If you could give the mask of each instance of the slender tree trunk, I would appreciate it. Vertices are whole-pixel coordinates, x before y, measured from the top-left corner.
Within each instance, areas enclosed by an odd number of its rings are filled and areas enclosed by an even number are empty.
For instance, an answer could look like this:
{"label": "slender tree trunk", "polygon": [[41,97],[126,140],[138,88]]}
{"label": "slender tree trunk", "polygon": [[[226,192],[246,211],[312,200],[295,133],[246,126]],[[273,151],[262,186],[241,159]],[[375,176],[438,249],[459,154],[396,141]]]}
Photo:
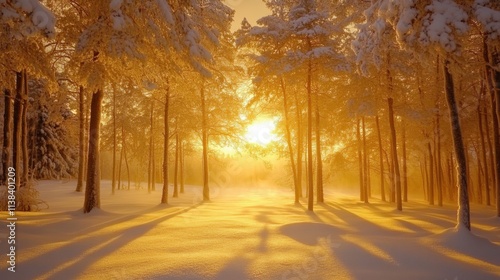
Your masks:
{"label": "slender tree trunk", "polygon": [[148,193],[150,193],[152,189],[152,187],[155,182],[153,164],[153,159],[154,149],[153,145],[154,131],[153,123],[154,119],[154,99],[152,98],[150,109],[150,141],[149,146],[148,177]]}
{"label": "slender tree trunk", "polygon": [[[24,76],[23,76],[22,72],[16,72],[16,96],[14,102],[14,133],[13,144],[13,166],[17,173],[17,174],[21,174],[21,168],[22,146],[21,142],[22,134],[22,120],[23,100],[24,84],[23,80]],[[16,181],[20,182],[16,186],[16,192],[23,183],[22,178],[17,177]]]}
{"label": "slender tree trunk", "polygon": [[[485,141],[485,137],[483,127],[483,118],[482,107],[480,104],[478,107],[478,116],[480,132],[480,137],[482,154],[482,158],[484,169],[485,194],[486,204],[486,205],[490,206],[491,202],[489,201],[491,200],[490,195],[490,180],[488,167],[487,152]],[[487,122],[485,126],[488,126]]]}
{"label": "slender tree trunk", "polygon": [[435,150],[436,156],[435,155],[436,164],[436,177],[438,200],[438,206],[442,206],[443,204],[442,178],[441,169],[441,140],[440,119],[439,113],[440,111],[439,106],[436,106],[436,138],[437,136],[436,151]]}
{"label": "slender tree trunk", "polygon": [[208,118],[206,108],[205,86],[206,85],[202,84],[200,92],[201,92],[202,118],[202,134],[203,156],[203,201],[210,201],[210,196],[208,178],[208,127],[207,120]]}
{"label": "slender tree trunk", "polygon": [[3,166],[2,181],[6,184],[6,174],[8,174],[8,170],[12,163],[11,158],[12,153],[11,153],[13,145],[13,101],[14,97],[9,89],[4,89],[5,99],[4,111],[3,138],[3,149],[2,160]]}
{"label": "slender tree trunk", "polygon": [[179,161],[179,143],[180,143],[179,139],[179,135],[177,131],[177,117],[176,120],[176,134],[175,138],[176,142],[175,153],[174,173],[174,186],[173,197],[178,197],[178,193],[179,187],[178,181]]}
{"label": "slender tree trunk", "polygon": [[280,76],[280,82],[283,95],[283,107],[284,111],[283,112],[285,120],[286,139],[287,143],[290,160],[292,171],[294,185],[295,193],[295,203],[299,203],[300,195],[300,191],[298,183],[297,170],[295,164],[294,156],[291,138],[290,125],[290,121],[288,115],[289,107],[287,97],[286,87],[285,86],[284,79]]}
{"label": "slender tree trunk", "polygon": [[296,91],[294,95],[296,105],[296,109],[295,114],[296,112],[297,132],[297,163],[296,161],[297,167],[297,187],[300,197],[304,196],[303,195],[302,190],[302,172],[303,174],[302,165],[302,161],[303,145],[302,138],[303,140],[301,116],[302,115],[301,106],[298,98],[298,94]]}
{"label": "slender tree trunk", "polygon": [[356,134],[357,138],[358,156],[359,175],[360,193],[360,201],[364,201],[364,174],[362,150],[361,129],[361,121],[358,117],[357,121]]}
{"label": "slender tree trunk", "polygon": [[[493,85],[494,87],[495,103],[492,102],[492,111],[496,111],[496,124],[494,128],[496,138],[495,145],[495,163],[496,183],[496,187],[495,189],[497,217],[500,217],[500,136],[499,132],[500,112],[500,71],[496,68],[490,68],[492,72]],[[492,54],[492,62],[496,67],[500,66],[500,52],[496,49]]]}
{"label": "slender tree trunk", "polygon": [[125,133],[123,125],[122,126],[122,141],[124,160],[125,158],[125,164],[127,172],[127,190],[130,190],[131,179],[130,178],[130,171],[127,154],[126,141]]}
{"label": "slender tree trunk", "polygon": [[477,201],[480,205],[481,204],[483,203],[482,190],[482,176],[483,170],[481,162],[480,154],[481,152],[477,146],[475,145],[474,144],[474,148],[477,158],[476,157],[477,163],[477,178],[478,186],[476,191]]}
{"label": "slender tree trunk", "polygon": [[402,166],[403,172],[402,176],[403,196],[403,202],[407,202],[408,200],[408,186],[407,165],[407,159],[406,138],[406,123],[403,118],[402,127]]}
{"label": "slender tree trunk", "polygon": [[457,216],[457,221],[458,225],[464,227],[468,230],[471,230],[470,221],[470,214],[468,192],[467,180],[466,176],[467,172],[467,165],[461,129],[457,104],[455,98],[454,84],[453,77],[450,71],[450,63],[447,59],[444,64],[445,84],[445,90],[449,109],[452,132],[455,154],[458,166],[458,190],[459,188],[458,197],[458,204],[459,204]]}
{"label": "slender tree trunk", "polygon": [[[21,186],[23,187],[27,185],[28,179],[29,168],[28,163],[29,165],[28,142],[28,131],[27,112],[28,104],[29,106],[28,99],[28,78],[26,69],[22,70],[23,78],[23,97],[22,102],[23,104],[21,113],[22,125],[21,141],[22,155],[22,163],[23,167],[21,175]],[[25,205],[23,210],[30,211],[30,205]]]}
{"label": "slender tree trunk", "polygon": [[427,178],[425,162],[425,156],[424,159],[424,165],[422,165],[422,161],[420,161],[420,169],[421,173],[422,187],[424,198],[425,199],[427,200],[427,194],[426,190],[427,186]]}
{"label": "slender tree trunk", "polygon": [[363,116],[361,120],[362,120],[362,137],[363,163],[362,162],[364,172],[363,173],[363,180],[362,195],[364,203],[369,203],[368,196],[368,190],[367,192],[368,186],[368,174],[367,176],[368,170],[368,164],[367,160],[368,156],[367,152],[366,135],[365,121],[365,117]]}
{"label": "slender tree trunk", "polygon": [[100,146],[100,124],[101,114],[103,95],[103,91],[99,89],[92,96],[90,116],[89,138],[89,142],[87,174],[85,197],[83,209],[84,213],[88,213],[94,208],[100,208]]}
{"label": "slender tree trunk", "polygon": [[122,189],[121,180],[122,177],[121,176],[122,167],[123,153],[124,149],[123,148],[123,142],[120,151],[120,155],[118,167],[118,173],[117,178],[118,176],[117,188],[118,190]]}
{"label": "slender tree trunk", "polygon": [[315,97],[316,101],[315,116],[316,126],[315,124],[316,132],[315,130],[316,136],[316,154],[317,172],[316,170],[317,176],[316,180],[317,186],[317,202],[324,202],[323,178],[322,167],[321,143],[321,137],[320,139],[321,131],[320,122],[319,99],[319,95],[316,91]]}
{"label": "slender tree trunk", "polygon": [[376,125],[378,138],[379,150],[379,155],[380,175],[380,185],[381,197],[382,201],[386,201],[385,188],[384,172],[383,155],[383,151],[382,144],[380,126],[379,117],[377,114],[376,119]]}
{"label": "slender tree trunk", "polygon": [[182,139],[180,141],[180,150],[179,148],[180,154],[180,193],[184,193],[185,192],[184,185],[184,145]]}
{"label": "slender tree trunk", "polygon": [[170,88],[169,81],[167,78],[167,87],[165,95],[164,121],[164,139],[163,170],[163,185],[161,203],[164,204],[168,204],[168,186],[169,182],[168,171],[168,163],[169,141],[169,114],[170,92]]}
{"label": "slender tree trunk", "polygon": [[78,112],[79,118],[79,157],[78,176],[77,181],[76,192],[83,192],[84,171],[85,167],[84,168],[85,162],[85,143],[84,145],[85,139],[85,101],[84,90],[83,86],[79,86],[79,108]]}
{"label": "slender tree trunk", "polygon": [[308,178],[307,176],[308,182],[308,210],[313,212],[313,203],[314,195],[313,197],[314,192],[313,187],[313,177],[312,144],[312,69],[311,58],[308,62],[307,83],[307,115],[308,115],[307,119],[308,123],[307,138],[307,168]]}
{"label": "slender tree trunk", "polygon": [[400,211],[402,210],[401,184],[399,165],[398,159],[397,150],[396,131],[394,123],[393,100],[392,98],[388,98],[389,110],[389,120],[391,132],[391,152],[394,164],[395,185],[396,189],[395,191],[396,199],[396,209]]}
{"label": "slender tree trunk", "polygon": [[428,191],[429,195],[429,203],[430,205],[434,205],[434,159],[432,151],[430,142],[428,142],[427,148],[428,146],[429,160],[430,165],[429,168],[429,185],[428,183],[429,189]]}
{"label": "slender tree trunk", "polygon": [[117,90],[113,89],[113,110],[112,114],[113,122],[113,141],[112,162],[112,194],[115,194],[116,186],[116,152],[117,146],[116,125],[116,91]]}

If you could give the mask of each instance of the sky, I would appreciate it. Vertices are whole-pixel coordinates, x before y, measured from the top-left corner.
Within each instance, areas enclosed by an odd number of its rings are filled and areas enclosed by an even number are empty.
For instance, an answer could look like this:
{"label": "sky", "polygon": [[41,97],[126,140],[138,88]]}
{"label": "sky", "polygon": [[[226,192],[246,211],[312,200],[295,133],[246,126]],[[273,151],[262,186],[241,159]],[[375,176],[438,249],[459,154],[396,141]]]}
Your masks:
{"label": "sky", "polygon": [[240,28],[242,20],[246,17],[250,24],[254,25],[258,19],[264,16],[269,14],[269,10],[265,5],[262,0],[225,0],[225,3],[230,7],[235,10],[235,14],[234,21],[232,27],[232,31],[235,31]]}

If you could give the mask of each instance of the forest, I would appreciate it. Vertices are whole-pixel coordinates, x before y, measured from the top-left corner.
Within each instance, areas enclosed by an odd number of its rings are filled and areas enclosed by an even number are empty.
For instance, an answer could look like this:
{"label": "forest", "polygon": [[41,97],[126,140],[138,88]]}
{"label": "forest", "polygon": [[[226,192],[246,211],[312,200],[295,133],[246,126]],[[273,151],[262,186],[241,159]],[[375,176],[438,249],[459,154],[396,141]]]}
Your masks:
{"label": "forest", "polygon": [[[77,220],[92,229],[91,218],[106,225],[108,212],[119,202],[130,211],[133,197],[145,195],[148,206],[175,207],[185,219],[191,208],[208,217],[250,203],[286,203],[284,209],[298,209],[315,224],[297,231],[331,232],[318,224],[334,225],[321,218],[352,205],[353,211],[387,218],[405,214],[423,222],[420,212],[446,213],[449,224],[439,230],[455,227],[458,235],[478,229],[481,247],[488,248],[485,256],[466,250],[462,262],[475,265],[486,274],[476,279],[494,279],[500,275],[499,263],[493,260],[500,251],[498,236],[500,221],[500,1],[488,0],[263,0],[267,14],[255,21],[234,22],[234,15],[242,1],[204,0],[89,1],[75,0],[0,0],[0,91],[1,162],[0,167],[0,210],[37,223],[35,218],[61,204],[51,194],[64,188],[67,192],[59,199],[71,201],[70,211],[78,209]],[[211,270],[198,278],[181,273],[173,279],[334,279],[318,268],[304,275],[294,270],[263,276],[248,267],[248,274],[217,274]],[[33,279],[69,279],[82,276],[83,269],[26,275]],[[266,226],[259,236],[269,238],[274,232],[266,215],[276,214],[263,208],[255,218]],[[415,274],[412,279],[446,278],[457,275],[427,274],[422,278]],[[367,279],[369,274],[353,274],[337,279]],[[164,279],[157,275],[133,275],[138,279]],[[285,236],[297,234],[284,227]],[[168,216],[165,208],[153,208]],[[205,213],[199,207],[210,207]]]}

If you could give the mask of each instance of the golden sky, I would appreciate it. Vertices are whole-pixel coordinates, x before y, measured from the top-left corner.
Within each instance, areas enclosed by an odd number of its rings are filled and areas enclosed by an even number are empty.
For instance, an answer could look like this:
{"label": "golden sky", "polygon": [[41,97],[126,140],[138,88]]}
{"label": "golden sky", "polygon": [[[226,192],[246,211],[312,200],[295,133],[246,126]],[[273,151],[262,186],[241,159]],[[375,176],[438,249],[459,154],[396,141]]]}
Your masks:
{"label": "golden sky", "polygon": [[257,20],[262,17],[269,14],[270,12],[262,1],[263,0],[225,0],[225,3],[233,9],[235,10],[235,15],[232,30],[235,31],[240,28],[242,20],[246,17],[250,24],[254,25]]}

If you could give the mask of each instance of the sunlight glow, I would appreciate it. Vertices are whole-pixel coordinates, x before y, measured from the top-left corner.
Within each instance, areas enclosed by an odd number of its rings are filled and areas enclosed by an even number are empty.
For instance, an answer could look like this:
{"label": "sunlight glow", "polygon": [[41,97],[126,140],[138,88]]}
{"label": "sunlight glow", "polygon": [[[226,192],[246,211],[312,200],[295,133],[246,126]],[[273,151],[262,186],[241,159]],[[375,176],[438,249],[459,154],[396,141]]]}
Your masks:
{"label": "sunlight glow", "polygon": [[273,133],[276,127],[275,121],[271,120],[261,121],[255,122],[247,127],[247,132],[244,138],[250,143],[257,144],[263,146],[265,146],[272,142],[278,140],[277,136]]}

